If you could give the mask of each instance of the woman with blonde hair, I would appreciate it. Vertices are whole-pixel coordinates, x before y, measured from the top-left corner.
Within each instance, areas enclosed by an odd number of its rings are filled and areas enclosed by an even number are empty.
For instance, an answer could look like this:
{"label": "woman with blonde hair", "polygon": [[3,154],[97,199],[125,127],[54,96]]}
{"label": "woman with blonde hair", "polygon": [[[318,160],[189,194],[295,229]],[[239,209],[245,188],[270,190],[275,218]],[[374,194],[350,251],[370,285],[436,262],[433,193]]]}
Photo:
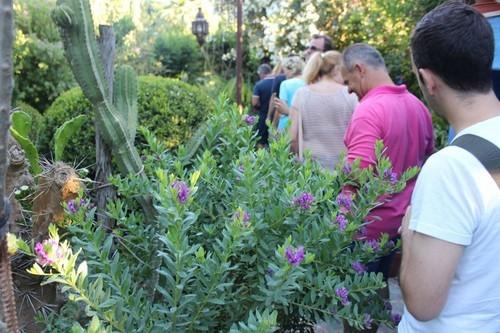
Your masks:
{"label": "woman with blonde hair", "polygon": [[290,132],[292,143],[292,150],[302,158],[305,150],[310,150],[314,159],[318,161],[323,167],[333,170],[341,152],[345,150],[343,137],[348,124],[358,102],[357,97],[353,94],[349,94],[347,87],[343,85],[343,80],[340,70],[342,59],[341,53],[334,51],[329,51],[325,53],[316,52],[309,59],[303,73],[303,78],[307,85],[299,89],[295,95],[290,113],[292,121]]}
{"label": "woman with blonde hair", "polygon": [[301,77],[304,64],[302,58],[295,56],[291,56],[284,59],[282,66],[287,79],[280,84],[279,98],[274,98],[274,103],[276,110],[280,115],[279,119],[278,128],[281,131],[285,129],[288,123],[289,108],[291,107],[294,96],[297,90],[305,85],[304,81]]}

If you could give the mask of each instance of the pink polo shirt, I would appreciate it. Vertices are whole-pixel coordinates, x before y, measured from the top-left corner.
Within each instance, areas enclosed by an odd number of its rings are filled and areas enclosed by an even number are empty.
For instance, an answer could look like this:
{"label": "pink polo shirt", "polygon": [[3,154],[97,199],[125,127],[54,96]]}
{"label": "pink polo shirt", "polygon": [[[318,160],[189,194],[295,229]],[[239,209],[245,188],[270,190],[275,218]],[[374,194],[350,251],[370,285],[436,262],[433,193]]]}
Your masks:
{"label": "pink polo shirt", "polygon": [[[414,166],[421,167],[425,159],[434,151],[433,127],[430,113],[421,101],[409,92],[404,85],[398,86],[387,86],[378,87],[371,90],[363,97],[354,112],[344,138],[347,149],[347,159],[351,162],[357,158],[361,158],[361,166],[366,167],[375,163],[375,141],[382,139],[386,148],[386,155],[392,163],[393,171],[397,173],[398,177],[408,168]],[[374,221],[367,225],[367,239],[376,239],[383,233],[388,233],[391,238],[396,236],[406,209],[410,202],[412,192],[416,181],[412,180],[407,185],[404,191],[395,195],[386,197],[384,204],[372,210],[366,221]]]}

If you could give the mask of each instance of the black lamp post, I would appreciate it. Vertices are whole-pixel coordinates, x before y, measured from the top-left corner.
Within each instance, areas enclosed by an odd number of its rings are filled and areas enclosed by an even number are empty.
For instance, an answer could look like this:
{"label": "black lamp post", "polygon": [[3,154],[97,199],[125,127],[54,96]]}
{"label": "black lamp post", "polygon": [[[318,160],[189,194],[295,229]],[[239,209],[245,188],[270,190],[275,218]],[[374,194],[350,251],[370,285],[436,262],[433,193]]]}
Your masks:
{"label": "black lamp post", "polygon": [[202,46],[205,41],[205,37],[207,36],[209,32],[209,28],[207,20],[204,17],[202,13],[201,8],[198,8],[198,12],[195,19],[192,23],[192,31],[193,35],[195,35],[200,46]]}

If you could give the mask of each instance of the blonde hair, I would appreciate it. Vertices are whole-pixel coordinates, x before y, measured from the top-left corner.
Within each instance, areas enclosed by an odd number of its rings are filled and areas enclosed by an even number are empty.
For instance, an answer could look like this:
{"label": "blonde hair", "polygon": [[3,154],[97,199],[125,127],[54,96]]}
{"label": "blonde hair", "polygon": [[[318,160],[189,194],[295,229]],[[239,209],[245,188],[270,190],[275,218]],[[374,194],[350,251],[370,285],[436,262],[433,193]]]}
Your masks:
{"label": "blonde hair", "polygon": [[284,59],[282,63],[283,68],[290,70],[293,77],[294,77],[303,73],[302,72],[304,65],[304,61],[298,56],[292,56]]}
{"label": "blonde hair", "polygon": [[339,68],[342,62],[342,53],[335,51],[328,51],[324,53],[316,52],[311,55],[305,67],[303,75],[304,80],[308,85],[317,81],[322,77],[331,73],[333,69]]}

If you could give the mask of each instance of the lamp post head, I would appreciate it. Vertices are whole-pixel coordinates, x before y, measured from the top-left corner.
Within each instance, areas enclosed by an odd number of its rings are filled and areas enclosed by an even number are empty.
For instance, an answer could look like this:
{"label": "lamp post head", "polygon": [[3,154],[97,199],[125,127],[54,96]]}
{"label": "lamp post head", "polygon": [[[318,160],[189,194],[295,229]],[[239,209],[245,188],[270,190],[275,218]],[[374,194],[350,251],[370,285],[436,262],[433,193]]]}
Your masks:
{"label": "lamp post head", "polygon": [[200,46],[205,42],[205,38],[208,34],[209,32],[209,28],[207,20],[205,19],[203,14],[200,7],[199,9],[198,7],[198,12],[195,19],[192,23],[192,31],[193,35],[195,35]]}

